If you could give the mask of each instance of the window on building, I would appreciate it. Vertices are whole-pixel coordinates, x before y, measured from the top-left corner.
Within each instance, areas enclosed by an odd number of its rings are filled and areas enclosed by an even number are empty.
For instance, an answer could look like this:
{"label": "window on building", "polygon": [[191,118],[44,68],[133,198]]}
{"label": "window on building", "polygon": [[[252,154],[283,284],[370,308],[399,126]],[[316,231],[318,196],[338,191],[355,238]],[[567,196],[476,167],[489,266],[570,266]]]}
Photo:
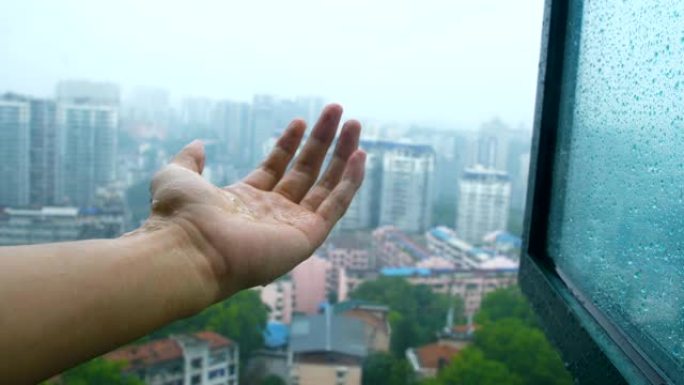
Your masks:
{"label": "window on building", "polygon": [[209,360],[209,365],[213,365],[224,362],[227,360],[227,352],[225,351],[220,351],[214,353],[210,355]]}
{"label": "window on building", "polygon": [[195,358],[191,360],[191,367],[194,369],[198,369],[202,367],[202,358]]}
{"label": "window on building", "polygon": [[[586,333],[615,370],[603,372],[617,373],[627,381],[637,383],[684,383],[684,205],[684,68],[681,61],[684,56],[684,3],[669,1],[639,2],[549,2],[545,32],[545,70],[541,72],[535,139],[537,146],[533,195],[529,215],[528,254],[533,264],[523,264],[522,283],[552,331],[555,323],[570,323],[552,314],[554,303],[572,310],[582,333]],[[584,360],[574,355],[572,344],[557,332],[555,338],[572,363]],[[549,285],[558,293],[553,301],[541,286],[539,274],[545,274]],[[601,376],[573,364],[575,373],[581,380]],[[575,346],[583,339],[574,336]]]}
{"label": "window on building", "polygon": [[226,375],[226,369],[224,368],[219,369],[211,370],[209,373],[209,380],[222,377]]}
{"label": "window on building", "polygon": [[191,377],[191,385],[197,385],[201,383],[201,375],[195,375]]}

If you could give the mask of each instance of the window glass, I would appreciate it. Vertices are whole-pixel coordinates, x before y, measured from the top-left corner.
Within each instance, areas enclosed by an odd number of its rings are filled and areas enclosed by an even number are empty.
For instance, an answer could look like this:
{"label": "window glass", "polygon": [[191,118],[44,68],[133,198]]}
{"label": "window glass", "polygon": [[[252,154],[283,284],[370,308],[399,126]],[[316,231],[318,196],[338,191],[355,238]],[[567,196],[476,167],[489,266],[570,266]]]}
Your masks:
{"label": "window glass", "polygon": [[684,1],[608,1],[583,3],[577,1],[570,14],[571,31],[568,36],[559,122],[559,143],[555,159],[549,234],[548,251],[560,271],[574,283],[602,311],[673,378],[681,378],[684,365]]}

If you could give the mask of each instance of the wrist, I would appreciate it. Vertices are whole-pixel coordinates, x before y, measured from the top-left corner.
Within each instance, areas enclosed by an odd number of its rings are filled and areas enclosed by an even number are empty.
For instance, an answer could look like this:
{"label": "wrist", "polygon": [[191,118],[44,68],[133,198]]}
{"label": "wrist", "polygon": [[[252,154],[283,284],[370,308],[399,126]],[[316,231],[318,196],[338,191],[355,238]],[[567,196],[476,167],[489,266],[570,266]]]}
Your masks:
{"label": "wrist", "polygon": [[138,261],[151,271],[153,278],[166,287],[169,297],[166,301],[169,305],[170,316],[174,319],[184,318],[198,313],[227,295],[222,288],[206,255],[207,252],[192,230],[175,222],[161,218],[150,218],[142,227],[119,238],[128,247],[135,247],[143,250],[143,257]]}

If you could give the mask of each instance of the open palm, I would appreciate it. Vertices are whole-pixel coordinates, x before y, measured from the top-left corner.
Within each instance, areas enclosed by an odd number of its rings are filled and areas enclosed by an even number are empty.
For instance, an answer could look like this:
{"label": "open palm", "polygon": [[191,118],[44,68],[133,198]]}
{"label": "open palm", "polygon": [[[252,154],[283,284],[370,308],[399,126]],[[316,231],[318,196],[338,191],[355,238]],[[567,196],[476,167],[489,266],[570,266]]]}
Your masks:
{"label": "open palm", "polygon": [[323,241],[347,208],[363,179],[365,155],[358,147],[360,124],[355,121],[347,121],[344,125],[328,167],[319,180],[318,175],[327,152],[334,139],[343,109],[337,105],[329,105],[324,110],[291,168],[287,169],[299,146],[305,131],[305,123],[301,120],[294,120],[283,133],[271,153],[260,166],[240,182],[221,188],[209,183],[200,176],[204,165],[204,151],[201,142],[195,141],[187,146],[163,169],[156,175],[152,183],[152,214],[147,226],[169,221],[181,227],[196,247],[201,257],[224,290],[230,292],[268,282],[285,273],[310,256]]}

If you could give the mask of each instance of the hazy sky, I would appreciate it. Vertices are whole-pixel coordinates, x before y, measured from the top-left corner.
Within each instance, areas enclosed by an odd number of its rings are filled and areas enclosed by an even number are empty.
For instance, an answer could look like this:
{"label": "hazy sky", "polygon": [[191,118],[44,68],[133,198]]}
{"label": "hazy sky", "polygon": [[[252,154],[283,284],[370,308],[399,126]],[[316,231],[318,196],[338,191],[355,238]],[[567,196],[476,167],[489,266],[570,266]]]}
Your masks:
{"label": "hazy sky", "polygon": [[0,4],[0,91],[11,90],[42,96],[51,95],[56,81],[71,78],[113,81],[122,85],[124,92],[135,85],[158,86],[168,89],[175,96],[197,96],[249,100],[254,93],[270,93],[285,97],[316,94],[345,105],[347,114],[383,120],[439,122],[471,127],[496,115],[514,125],[532,122],[542,18],[543,0],[303,0],[281,1],[272,0],[222,1],[119,0],[115,1],[20,0]]}

